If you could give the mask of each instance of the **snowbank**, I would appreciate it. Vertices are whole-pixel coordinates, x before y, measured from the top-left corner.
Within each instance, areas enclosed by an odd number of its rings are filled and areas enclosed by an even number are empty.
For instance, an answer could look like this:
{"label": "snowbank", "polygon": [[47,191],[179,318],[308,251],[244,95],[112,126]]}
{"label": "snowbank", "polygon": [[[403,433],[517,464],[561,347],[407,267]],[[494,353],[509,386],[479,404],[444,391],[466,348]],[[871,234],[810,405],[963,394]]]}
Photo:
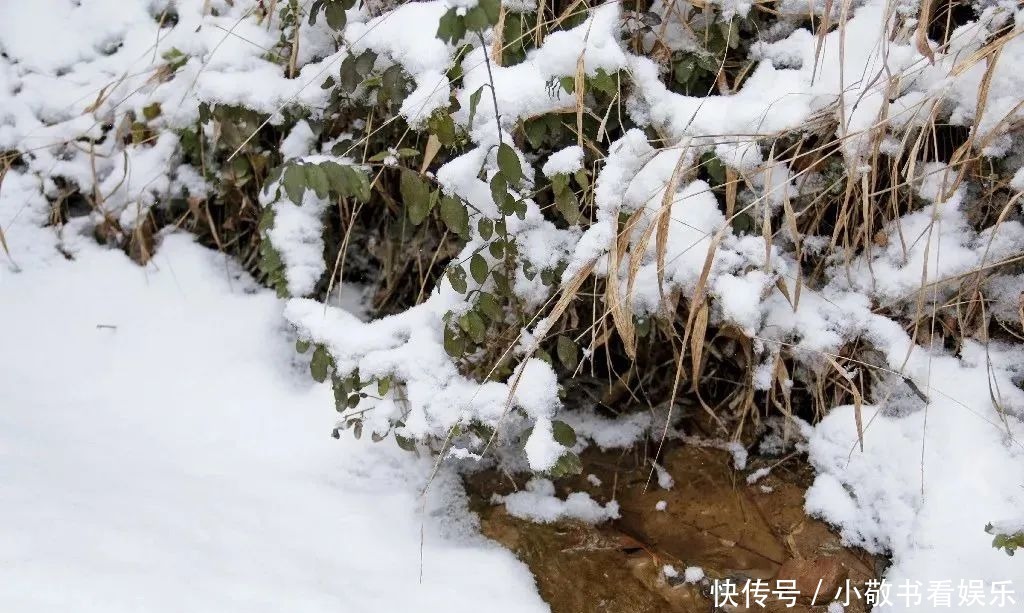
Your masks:
{"label": "snowbank", "polygon": [[331,438],[330,388],[316,384],[289,358],[295,354],[282,327],[282,303],[236,270],[225,258],[194,245],[185,235],[168,236],[150,267],[140,268],[120,253],[85,244],[74,262],[33,260],[19,251],[23,272],[0,277],[0,384],[4,397],[0,426],[0,608],[9,611],[147,612],[368,611],[477,611],[483,601],[494,611],[546,611],[527,569],[510,554],[476,535],[457,480],[444,471],[431,485],[424,513],[420,493],[432,465],[393,445]]}

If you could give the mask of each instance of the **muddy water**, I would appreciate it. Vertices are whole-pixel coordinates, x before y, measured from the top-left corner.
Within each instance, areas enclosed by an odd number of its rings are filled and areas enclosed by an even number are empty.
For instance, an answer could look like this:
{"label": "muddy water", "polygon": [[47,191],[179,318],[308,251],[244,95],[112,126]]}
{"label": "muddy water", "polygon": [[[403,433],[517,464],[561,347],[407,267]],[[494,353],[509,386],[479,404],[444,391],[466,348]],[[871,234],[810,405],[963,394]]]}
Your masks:
{"label": "muddy water", "polygon": [[[813,475],[810,468],[796,457],[782,464],[755,484],[746,484],[746,476],[757,463],[743,472],[733,470],[729,454],[716,450],[683,445],[664,454],[662,463],[676,483],[670,491],[658,487],[656,478],[647,483],[651,467],[633,453],[585,453],[583,475],[557,483],[561,497],[571,491],[585,491],[602,504],[614,498],[620,503],[621,519],[599,527],[573,522],[540,525],[509,516],[502,507],[486,504],[492,493],[506,494],[514,489],[509,478],[495,473],[480,473],[467,479],[485,534],[515,552],[533,571],[541,594],[555,613],[707,612],[714,610],[709,580],[732,577],[742,584],[746,579],[764,579],[774,588],[776,579],[794,579],[802,594],[796,608],[770,597],[765,607],[753,606],[748,611],[822,612],[838,590],[848,584],[864,591],[864,582],[879,575],[883,561],[862,551],[843,547],[838,536],[825,524],[803,514],[804,493]],[[701,566],[708,577],[702,583],[688,584],[681,580],[684,567]],[[846,613],[860,613],[867,607],[853,598]],[[667,578],[662,570],[667,563],[679,571],[680,578]],[[590,472],[602,482],[597,487],[584,477]],[[817,606],[809,606],[815,591],[829,596],[816,598]],[[664,510],[657,510],[659,501],[665,501]],[[526,477],[516,480],[521,488]]]}

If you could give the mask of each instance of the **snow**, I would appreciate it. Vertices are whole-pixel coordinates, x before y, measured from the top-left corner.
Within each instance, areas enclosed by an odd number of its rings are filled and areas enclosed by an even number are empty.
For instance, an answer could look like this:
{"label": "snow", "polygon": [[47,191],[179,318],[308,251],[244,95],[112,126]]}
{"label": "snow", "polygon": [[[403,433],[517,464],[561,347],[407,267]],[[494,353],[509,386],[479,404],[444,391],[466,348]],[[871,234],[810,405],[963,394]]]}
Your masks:
{"label": "snow", "polygon": [[552,154],[545,163],[542,169],[544,175],[550,177],[561,174],[572,174],[579,170],[583,167],[584,152],[583,148],[577,145],[573,145],[560,150]]}
{"label": "snow", "polygon": [[619,504],[613,500],[603,506],[583,492],[572,492],[564,499],[556,498],[554,485],[549,479],[535,478],[528,482],[525,489],[504,496],[496,495],[492,498],[495,504],[504,504],[508,513],[513,516],[542,523],[550,523],[563,520],[576,520],[594,524],[619,518]]}
{"label": "snow", "polygon": [[657,480],[659,487],[665,490],[670,490],[675,486],[675,481],[667,470],[659,464],[655,462],[651,462],[656,472]]}
{"label": "snow", "polygon": [[296,204],[284,197],[272,203],[274,223],[267,233],[273,246],[277,248],[286,270],[286,277],[289,294],[296,296],[304,296],[312,293],[318,281],[325,272],[326,264],[323,257],[324,245],[321,219],[329,203],[326,199],[321,199],[311,190],[305,190],[301,204]]}
{"label": "snow", "polygon": [[746,481],[749,484],[754,484],[771,473],[771,468],[765,467],[756,470],[752,472],[747,476]]}
{"label": "snow", "polygon": [[[433,464],[399,449],[394,443],[331,439],[330,388],[310,382],[281,323],[282,303],[254,283],[221,256],[197,246],[185,235],[168,235],[150,266],[139,268],[122,254],[82,241],[74,261],[40,257],[11,245],[23,271],[0,276],[0,330],[8,350],[0,353],[0,382],[6,399],[0,417],[0,577],[0,608],[13,611],[308,611],[367,611],[372,610],[477,611],[481,601],[498,611],[546,611],[527,569],[510,554],[476,534],[457,478],[443,470],[429,487],[425,506],[420,495]],[[421,528],[424,546],[421,583]]]}
{"label": "snow", "polygon": [[[1024,357],[1021,350],[987,352],[977,345],[964,352],[976,360],[914,352],[907,369],[927,371],[923,389],[932,402],[909,415],[894,415],[877,406],[863,406],[865,452],[858,450],[853,406],[837,407],[816,427],[809,444],[810,459],[820,474],[807,494],[806,510],[839,525],[844,541],[875,551],[891,550],[894,564],[886,573],[888,582],[973,579],[986,581],[1010,580],[1016,585],[1024,585],[1024,570],[1017,561],[991,546],[992,537],[984,531],[986,523],[1019,516],[1024,500],[1019,478],[1024,472],[1024,447],[1020,442],[1024,429],[1016,418],[1004,418],[993,408],[989,394],[989,381],[999,390],[1004,407],[1024,407],[1024,392],[1006,381],[1007,369],[1017,368]],[[902,610],[905,603],[897,599],[890,611]]]}
{"label": "snow", "polygon": [[696,583],[702,581],[706,577],[702,567],[692,566],[684,569],[684,578],[686,583]]}

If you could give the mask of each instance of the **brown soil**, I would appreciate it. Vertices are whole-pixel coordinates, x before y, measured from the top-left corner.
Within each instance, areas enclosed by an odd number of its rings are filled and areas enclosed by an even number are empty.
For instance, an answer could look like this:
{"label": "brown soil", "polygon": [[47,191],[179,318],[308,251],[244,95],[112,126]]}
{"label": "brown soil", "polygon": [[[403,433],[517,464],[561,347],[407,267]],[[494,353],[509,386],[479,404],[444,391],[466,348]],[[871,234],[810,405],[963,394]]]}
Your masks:
{"label": "brown soil", "polygon": [[[561,496],[571,491],[585,491],[602,504],[614,498],[620,503],[620,520],[597,527],[575,522],[538,524],[508,516],[503,507],[487,504],[492,494],[513,492],[511,480],[497,472],[484,472],[466,478],[486,535],[513,551],[534,573],[541,594],[554,613],[713,612],[710,580],[733,577],[741,584],[747,579],[763,579],[774,589],[776,579],[795,579],[804,603],[792,608],[771,596],[764,607],[752,606],[749,611],[823,612],[841,585],[863,588],[866,581],[879,575],[883,561],[859,550],[842,547],[839,537],[825,524],[804,515],[804,494],[813,474],[804,461],[794,457],[775,468],[770,475],[750,486],[745,482],[748,471],[734,471],[727,452],[684,445],[663,454],[664,466],[675,480],[674,488],[666,491],[658,487],[656,479],[647,484],[650,468],[636,452],[614,453],[588,452],[583,455],[583,475],[555,483]],[[685,584],[681,575],[687,566],[701,566],[708,578],[703,583]],[[668,579],[661,570],[668,563],[681,573],[677,579]],[[865,607],[852,598],[846,613],[863,613]],[[595,474],[603,484],[595,487],[584,476]],[[809,605],[820,580],[820,589],[816,607]],[[659,500],[668,503],[664,511],[655,510]],[[516,478],[519,488],[529,477]]]}

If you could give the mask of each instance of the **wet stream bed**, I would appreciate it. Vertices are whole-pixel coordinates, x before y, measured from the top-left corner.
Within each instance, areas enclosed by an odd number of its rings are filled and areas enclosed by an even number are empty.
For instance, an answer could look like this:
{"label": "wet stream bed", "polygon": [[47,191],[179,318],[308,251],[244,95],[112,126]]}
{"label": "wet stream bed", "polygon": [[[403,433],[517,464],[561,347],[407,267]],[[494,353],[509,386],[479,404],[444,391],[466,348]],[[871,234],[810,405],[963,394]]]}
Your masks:
{"label": "wet stream bed", "polygon": [[[838,535],[826,524],[804,514],[804,495],[813,478],[813,469],[796,454],[775,466],[769,475],[749,485],[746,477],[752,470],[779,462],[755,460],[746,471],[733,469],[731,454],[715,449],[682,444],[662,454],[662,464],[674,481],[672,489],[662,489],[640,452],[584,452],[582,475],[555,482],[559,497],[581,490],[603,505],[614,498],[620,505],[620,519],[597,526],[568,521],[540,524],[510,516],[501,505],[489,504],[493,494],[506,494],[523,487],[529,476],[510,477],[498,471],[485,471],[466,477],[466,484],[485,535],[513,551],[534,572],[539,591],[554,613],[715,612],[712,581],[731,577],[740,586],[760,578],[772,590],[779,580],[793,581],[800,593],[794,607],[772,593],[764,602],[745,609],[743,594],[735,598],[740,607],[716,609],[724,611],[772,611],[825,612],[837,593],[850,587],[865,589],[865,582],[881,575],[886,559],[843,546]],[[706,577],[701,581],[686,583],[683,569],[700,566]],[[854,596],[844,613],[859,613],[868,609]],[[665,565],[671,565],[678,575],[665,574]]]}

